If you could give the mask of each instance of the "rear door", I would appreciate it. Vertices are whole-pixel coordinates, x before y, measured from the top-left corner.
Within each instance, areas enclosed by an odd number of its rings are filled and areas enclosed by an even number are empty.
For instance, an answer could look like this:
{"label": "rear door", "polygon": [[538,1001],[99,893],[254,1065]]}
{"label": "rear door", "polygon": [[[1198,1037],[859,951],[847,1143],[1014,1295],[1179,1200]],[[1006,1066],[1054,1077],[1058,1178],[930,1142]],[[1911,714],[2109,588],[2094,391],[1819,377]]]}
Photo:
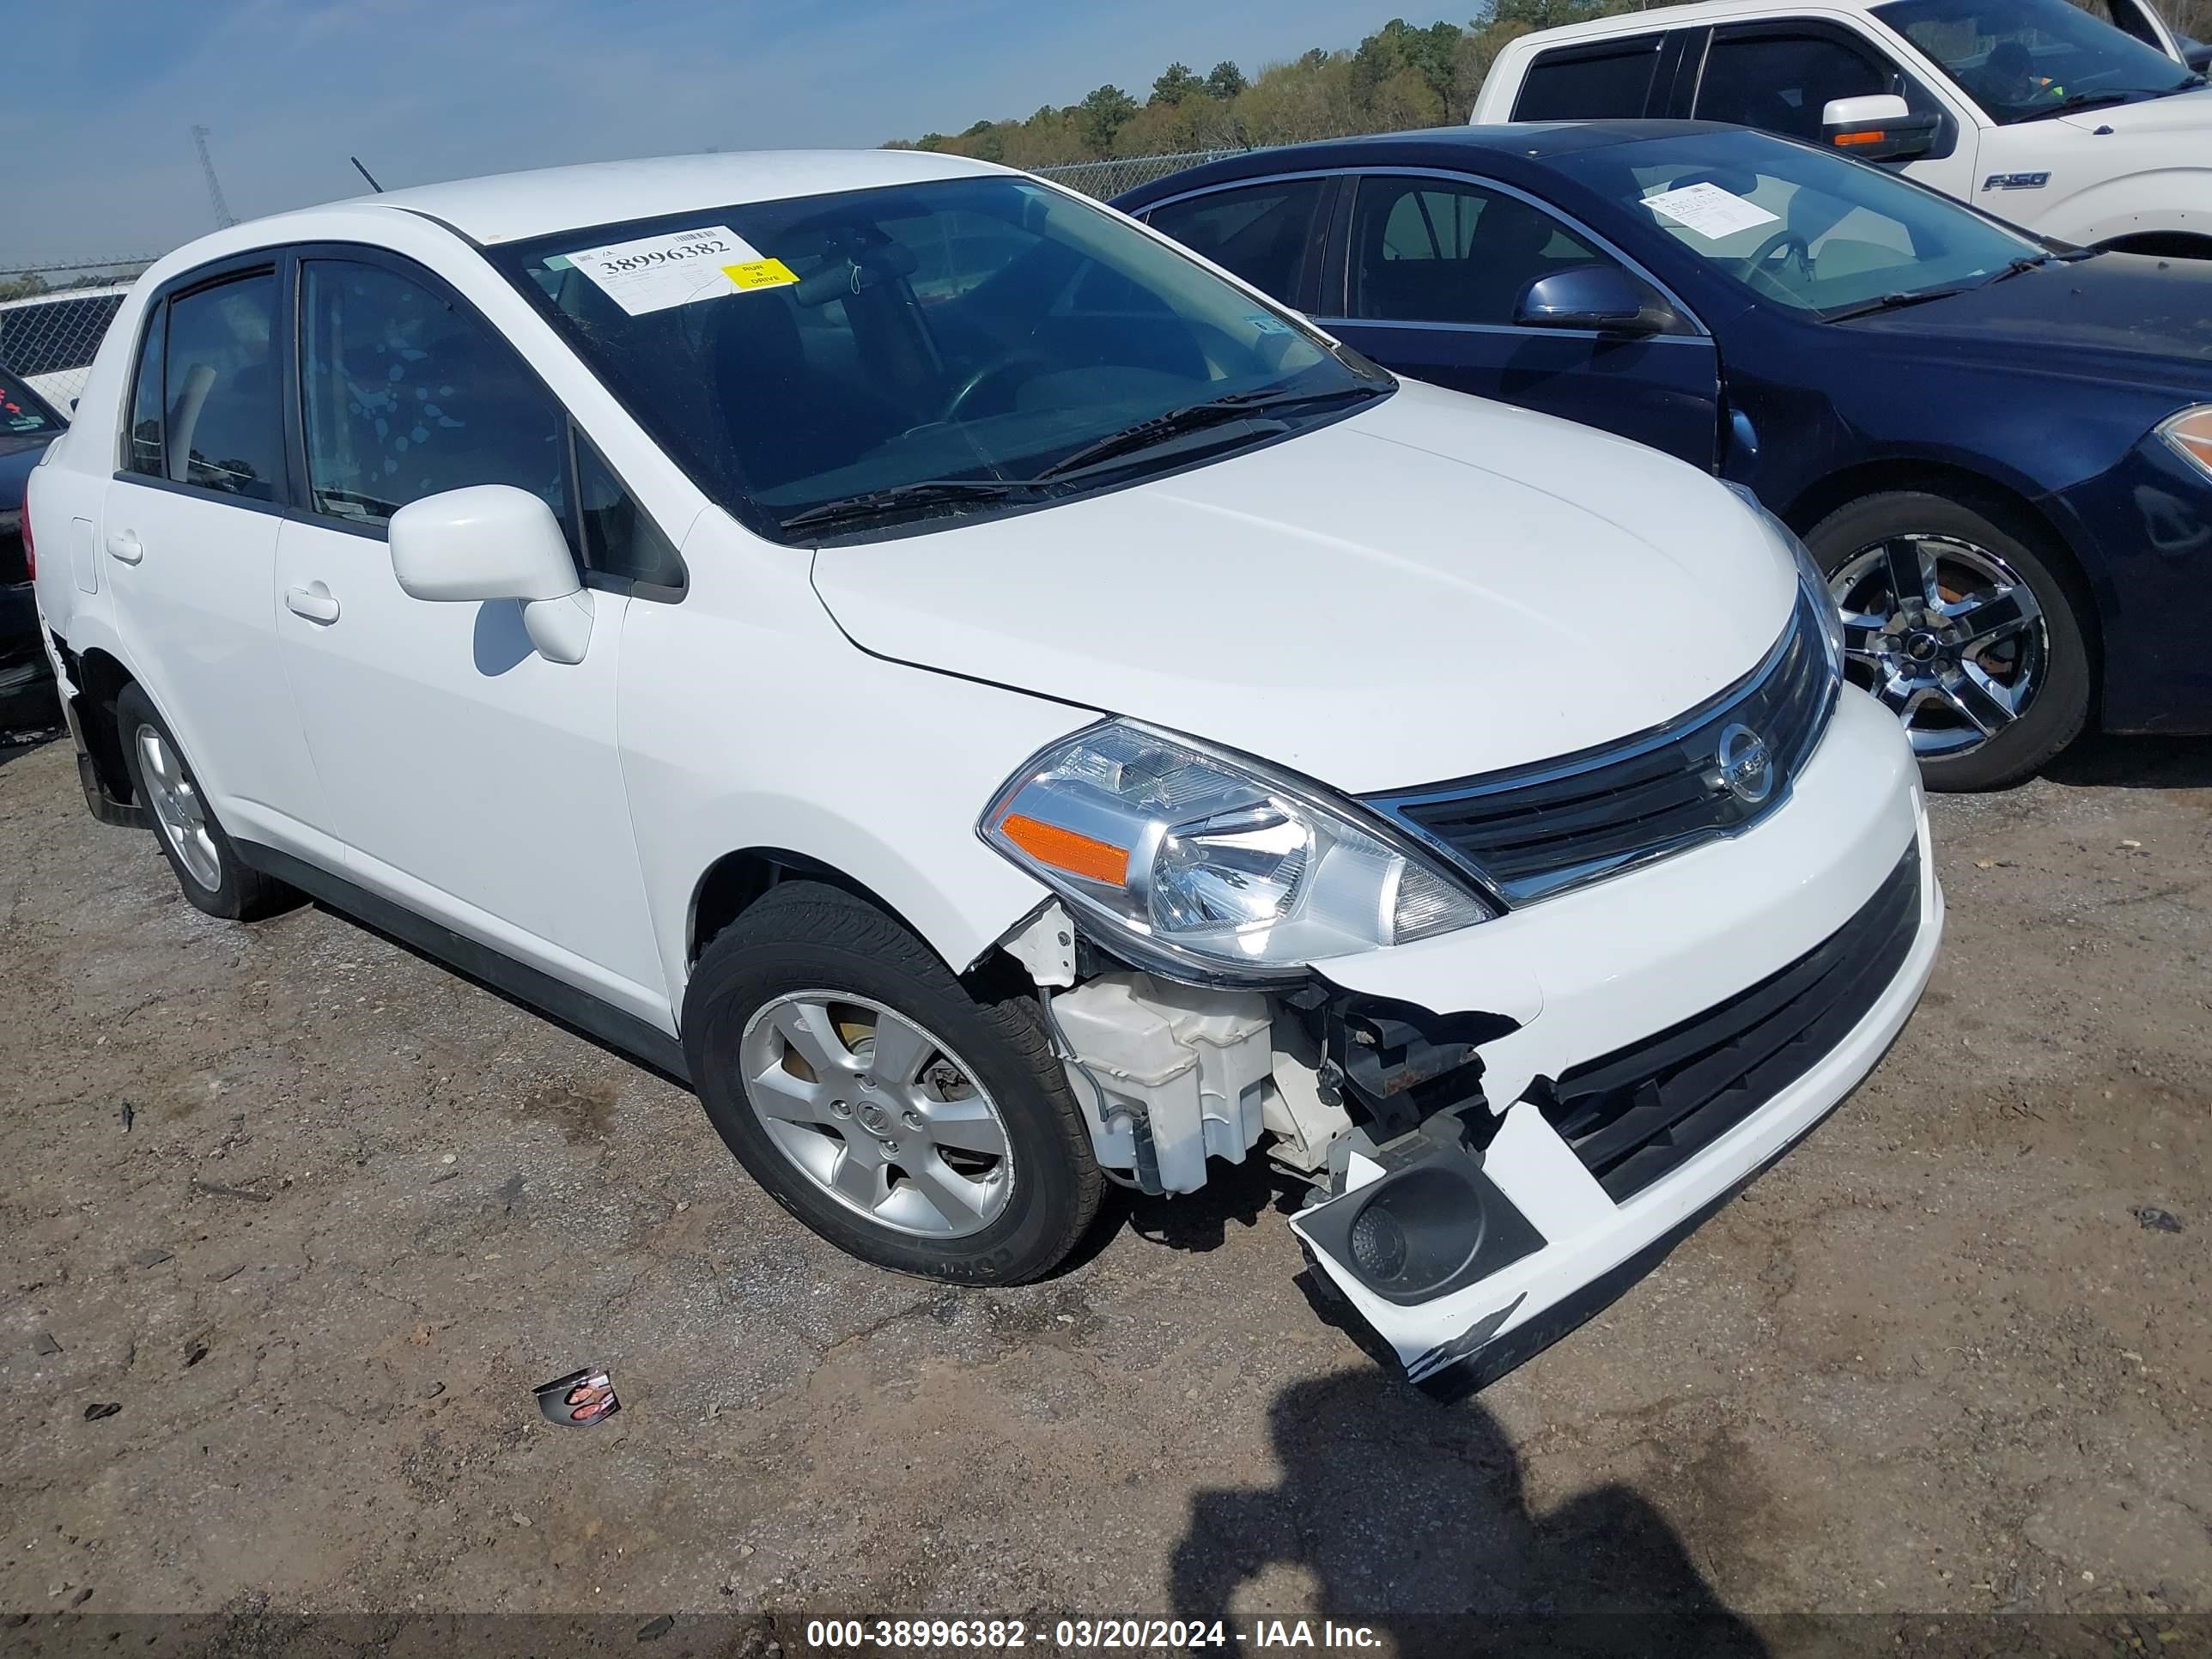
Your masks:
{"label": "rear door", "polygon": [[1322,308],[1322,325],[1379,362],[1421,380],[1602,428],[1710,469],[1717,453],[1720,386],[1714,342],[1686,315],[1679,331],[1632,335],[1522,326],[1514,321],[1517,302],[1529,283],[1547,274],[1590,264],[1613,264],[1656,298],[1665,299],[1650,278],[1589,234],[1525,194],[1496,181],[1466,175],[1411,172],[1358,175],[1342,248],[1327,279],[1332,303]]}
{"label": "rear door", "polygon": [[118,626],[137,678],[173,729],[230,835],[329,861],[333,852],[313,828],[323,819],[320,789],[279,662],[274,613],[274,562],[288,481],[279,404],[278,273],[266,263],[211,272],[163,294],[150,309],[140,342],[121,466],[106,489],[100,558],[114,596]]}

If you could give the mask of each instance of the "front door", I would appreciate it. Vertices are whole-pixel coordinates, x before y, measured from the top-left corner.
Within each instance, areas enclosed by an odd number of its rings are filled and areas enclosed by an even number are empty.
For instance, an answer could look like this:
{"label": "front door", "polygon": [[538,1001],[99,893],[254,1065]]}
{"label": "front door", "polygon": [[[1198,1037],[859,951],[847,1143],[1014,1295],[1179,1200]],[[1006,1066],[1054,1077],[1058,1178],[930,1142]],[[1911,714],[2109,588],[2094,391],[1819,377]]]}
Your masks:
{"label": "front door", "polygon": [[669,1025],[669,1002],[643,894],[617,740],[617,683],[626,597],[595,591],[592,634],[581,662],[556,665],[532,650],[515,602],[434,603],[410,598],[394,579],[385,535],[390,515],[410,501],[468,484],[508,483],[538,493],[575,527],[568,416],[517,353],[456,295],[404,261],[306,258],[298,264],[304,513],[284,524],[277,546],[278,624],[289,682],[328,793],[331,829],[346,845],[352,880],[652,1023]]}
{"label": "front door", "polygon": [[320,789],[281,667],[274,610],[274,568],[286,478],[273,335],[279,282],[273,269],[228,272],[154,303],[138,353],[124,465],[106,489],[100,554],[115,598],[118,628],[141,684],[168,722],[223,826],[236,839],[266,843],[307,858],[331,855],[315,828],[325,817]]}
{"label": "front door", "polygon": [[1586,264],[1620,263],[1588,237],[1530,199],[1490,181],[1422,174],[1359,177],[1340,270],[1330,275],[1331,300],[1341,279],[1340,316],[1325,316],[1322,325],[1379,362],[1420,380],[1609,430],[1710,470],[1717,457],[1720,373],[1714,343],[1685,320],[1680,331],[1630,335],[1520,326],[1514,321],[1517,301],[1528,283],[1544,275]]}

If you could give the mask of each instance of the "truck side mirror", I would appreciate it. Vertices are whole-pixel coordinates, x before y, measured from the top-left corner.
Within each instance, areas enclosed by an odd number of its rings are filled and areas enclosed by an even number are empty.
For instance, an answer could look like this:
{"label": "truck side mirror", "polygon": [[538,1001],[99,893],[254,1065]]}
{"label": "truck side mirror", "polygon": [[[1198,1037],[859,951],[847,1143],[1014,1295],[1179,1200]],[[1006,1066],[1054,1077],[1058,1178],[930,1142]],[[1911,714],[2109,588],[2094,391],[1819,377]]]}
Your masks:
{"label": "truck side mirror", "polygon": [[1934,145],[1942,118],[1936,113],[1913,114],[1902,95],[1886,94],[1830,100],[1822,109],[1823,142],[1844,154],[1859,160],[1877,161],[1905,158],[1923,155]]}

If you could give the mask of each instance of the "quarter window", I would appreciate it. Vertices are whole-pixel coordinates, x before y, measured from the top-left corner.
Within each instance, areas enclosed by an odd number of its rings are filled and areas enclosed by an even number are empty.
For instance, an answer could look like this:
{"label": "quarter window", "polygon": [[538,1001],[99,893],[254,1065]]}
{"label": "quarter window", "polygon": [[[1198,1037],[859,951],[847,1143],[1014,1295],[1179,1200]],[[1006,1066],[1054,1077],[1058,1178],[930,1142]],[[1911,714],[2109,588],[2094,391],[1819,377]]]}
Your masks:
{"label": "quarter window", "polygon": [[1162,206],[1149,216],[1152,227],[1270,295],[1295,304],[1312,244],[1315,222],[1322,196],[1322,179],[1310,179],[1273,182],[1254,187],[1214,192]]}
{"label": "quarter window", "polygon": [[681,587],[685,579],[677,549],[580,433],[575,437],[578,486],[585,563],[588,569],[662,587]]}
{"label": "quarter window", "polygon": [[1654,34],[1595,49],[1583,48],[1540,53],[1528,73],[1512,112],[1515,120],[1589,119],[1642,117],[1645,112],[1663,36]]}
{"label": "quarter window", "polygon": [[193,291],[172,301],[168,306],[163,380],[164,474],[169,480],[264,501],[275,501],[283,450],[270,348],[276,286],[274,274],[264,273]]}
{"label": "quarter window", "polygon": [[163,447],[163,367],[166,335],[167,306],[156,305],[148,319],[135,377],[130,429],[126,440],[124,465],[128,472],[159,478],[166,476]]}
{"label": "quarter window", "polygon": [[566,415],[526,368],[518,355],[484,323],[424,284],[380,265],[311,259],[302,270],[301,398],[310,506],[319,514],[358,523],[383,524],[401,505],[453,489],[489,483],[513,485],[538,495],[568,524]]}
{"label": "quarter window", "polygon": [[1370,178],[1361,181],[1352,217],[1350,317],[1363,320],[1511,325],[1517,300],[1530,282],[1561,269],[1611,261],[1547,212],[1506,192],[1443,179]]}

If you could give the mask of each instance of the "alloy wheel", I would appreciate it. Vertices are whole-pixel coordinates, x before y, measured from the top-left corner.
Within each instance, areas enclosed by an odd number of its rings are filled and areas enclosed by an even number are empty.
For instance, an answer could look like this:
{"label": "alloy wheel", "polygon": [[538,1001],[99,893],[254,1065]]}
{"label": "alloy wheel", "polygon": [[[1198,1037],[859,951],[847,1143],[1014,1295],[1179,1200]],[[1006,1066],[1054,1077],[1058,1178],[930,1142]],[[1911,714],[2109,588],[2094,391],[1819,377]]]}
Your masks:
{"label": "alloy wheel", "polygon": [[805,989],[779,997],[754,1013],[739,1042],[745,1098],[780,1153],[817,1188],[848,1208],[897,1232],[932,1238],[956,1238],[981,1231],[1005,1210],[1014,1174],[1011,1144],[997,1106],[965,1061],[926,1028],[882,1004],[843,992]]}
{"label": "alloy wheel", "polygon": [[2028,584],[1997,555],[1972,543],[1946,536],[1907,534],[1887,538],[1855,552],[1831,578],[1831,592],[1841,612],[1846,640],[1846,674],[1899,715],[1920,759],[1960,756],[1979,748],[2024,715],[2044,683],[2049,663],[2048,632],[2040,606]]}
{"label": "alloy wheel", "polygon": [[156,726],[141,723],[133,738],[154,815],[162,836],[184,870],[198,885],[212,893],[222,885],[222,858],[212,836],[205,806],[175,751]]}

